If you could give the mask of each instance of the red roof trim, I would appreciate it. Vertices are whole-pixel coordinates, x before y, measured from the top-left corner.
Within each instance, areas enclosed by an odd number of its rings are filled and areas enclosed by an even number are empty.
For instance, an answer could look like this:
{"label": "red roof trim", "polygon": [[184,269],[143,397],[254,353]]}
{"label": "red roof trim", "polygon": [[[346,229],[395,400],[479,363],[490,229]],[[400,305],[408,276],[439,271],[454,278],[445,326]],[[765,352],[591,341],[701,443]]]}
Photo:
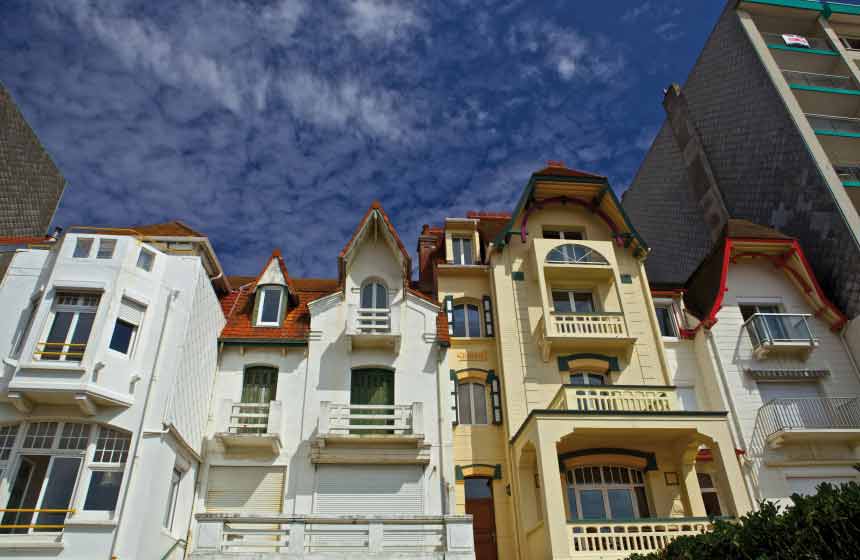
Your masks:
{"label": "red roof trim", "polygon": [[713,305],[706,317],[702,322],[708,328],[716,324],[717,320],[716,316],[722,306],[723,299],[727,289],[727,282],[728,268],[730,261],[732,243],[732,239],[726,239],[724,245],[723,262],[721,271],[720,284],[718,292]]}
{"label": "red roof trim", "polygon": [[4,237],[0,237],[0,245],[20,245],[38,243],[45,243],[53,238],[46,236],[8,236]]}

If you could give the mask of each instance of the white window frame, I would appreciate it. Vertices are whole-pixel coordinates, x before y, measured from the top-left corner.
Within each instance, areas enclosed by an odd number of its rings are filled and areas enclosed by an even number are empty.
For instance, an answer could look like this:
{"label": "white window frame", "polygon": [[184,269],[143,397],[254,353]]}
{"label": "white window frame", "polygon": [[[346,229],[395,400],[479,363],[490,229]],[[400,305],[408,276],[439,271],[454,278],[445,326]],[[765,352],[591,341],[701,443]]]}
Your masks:
{"label": "white window frame", "polygon": [[[57,290],[54,295],[51,312],[42,335],[42,340],[38,343],[44,347],[48,347],[47,344],[56,345],[62,344],[58,341],[49,343],[47,340],[55,322],[58,313],[65,312],[73,314],[60,351],[72,354],[75,347],[70,346],[73,337],[82,313],[94,313],[93,324],[80,352],[80,356],[70,358],[68,355],[58,355],[57,359],[45,358],[40,353],[38,359],[43,361],[81,363],[90,344],[90,339],[95,328],[98,311],[101,301],[101,293],[84,292],[71,290]],[[61,298],[77,296],[77,303],[61,303]],[[81,302],[93,297],[97,298],[95,306],[86,305]],[[43,352],[54,352],[53,349]]]}
{"label": "white window frame", "polygon": [[[575,298],[577,294],[585,294],[590,297],[592,310],[590,313],[599,313],[599,308],[597,304],[594,292],[590,290],[578,289],[558,289],[556,288],[551,290],[553,309],[556,313],[569,314],[582,314],[576,311],[576,303]],[[554,307],[555,303],[555,293],[567,293],[569,303],[571,307],[571,312],[566,312],[556,311]]]}
{"label": "white window frame", "polygon": [[[594,386],[608,386],[608,375],[605,374],[587,371],[577,371],[570,373],[569,378],[570,385],[571,384]],[[583,383],[574,383],[573,378],[578,375],[583,376]],[[593,383],[591,378],[592,376],[601,378],[603,382],[601,383]]]}
{"label": "white window frame", "polygon": [[182,470],[179,466],[174,465],[172,469],[165,514],[163,519],[162,526],[165,530],[172,534],[175,520],[176,509],[180,488],[186,471]]}
{"label": "white window frame", "polygon": [[673,334],[669,335],[663,334],[661,329],[660,331],[661,337],[665,340],[677,340],[680,336],[680,328],[678,319],[676,315],[676,306],[674,301],[665,299],[654,299],[655,315],[655,319],[657,319],[658,329],[660,328],[660,322],[657,316],[657,309],[665,309],[668,314],[672,329]]}
{"label": "white window frame", "polygon": [[[584,230],[580,230],[568,228],[567,229],[559,228],[546,227],[542,229],[543,238],[548,239],[569,240],[577,241],[586,240],[586,235]],[[559,234],[558,238],[551,237],[547,238],[546,234],[550,232]]]}
{"label": "white window frame", "polygon": [[[486,384],[475,380],[468,380],[457,383],[458,397],[457,403],[458,407],[458,425],[478,425],[482,426],[491,424],[491,415],[488,411],[488,388]],[[469,398],[468,405],[470,417],[468,422],[464,422],[460,407],[462,402],[461,396],[459,390],[461,386],[467,386],[472,385],[479,387],[483,394],[484,398],[484,422],[476,422],[476,411],[480,410],[476,405],[474,395],[477,392],[473,386],[468,389],[468,394]]]}
{"label": "white window frame", "polygon": [[[452,263],[458,265],[474,265],[476,261],[474,245],[474,238],[462,235],[451,235],[452,249]],[[466,243],[468,244],[469,262],[466,262],[466,251],[464,247]]]}
{"label": "white window frame", "polygon": [[[720,510],[720,515],[723,515],[724,508],[720,498],[715,479],[715,474],[708,472],[697,473],[697,477],[699,480],[700,490],[702,495],[709,494],[713,494],[716,499],[717,505]],[[701,477],[706,477],[710,480],[711,486],[707,487],[702,485],[701,481]]]}
{"label": "white window frame", "polygon": [[[483,336],[484,326],[483,327],[484,317],[481,304],[473,301],[462,301],[458,303],[456,301],[452,308],[452,313],[456,313],[456,309],[459,307],[463,307],[464,336],[452,335],[458,338],[479,338]],[[467,309],[470,306],[476,308],[478,315],[478,332],[473,334],[470,330]]]}
{"label": "white window frame", "polygon": [[115,253],[117,244],[117,239],[113,238],[99,238],[98,247],[96,253],[96,259],[107,260],[112,259]]}
{"label": "white window frame", "polygon": [[[146,272],[151,272],[154,267],[156,256],[155,252],[145,247],[141,247],[136,264],[137,268]],[[146,264],[148,260],[148,266]]]}
{"label": "white window frame", "polygon": [[[82,259],[91,258],[95,238],[89,237],[77,237],[74,248],[73,247],[72,257]],[[83,253],[79,255],[79,249]]]}
{"label": "white window frame", "polygon": [[[258,290],[257,297],[261,298],[258,307],[258,311],[256,319],[256,324],[259,326],[280,326],[281,311],[281,307],[283,304],[283,288],[276,286],[263,286]],[[277,298],[276,320],[272,322],[263,322],[263,314],[265,305],[268,298],[266,293],[275,293]]]}
{"label": "white window frame", "polygon": [[19,333],[17,338],[14,342],[12,356],[15,357],[20,357],[27,339],[33,327],[34,321],[41,302],[41,294],[40,294],[32,298],[26,310],[28,314],[22,329]]}
{"label": "white window frame", "polygon": [[[584,520],[580,492],[595,490],[600,491],[602,495],[605,520],[616,520],[612,514],[609,498],[609,490],[626,489],[630,492],[634,515],[633,519],[617,519],[621,521],[634,521],[642,518],[642,514],[639,510],[638,496],[636,492],[636,488],[642,488],[647,500],[647,492],[646,477],[644,471],[624,465],[606,464],[580,465],[564,469],[567,473],[565,482],[567,493],[565,500],[569,501],[572,493],[576,502],[576,508],[577,520]],[[604,467],[627,469],[631,483],[606,483],[603,477],[603,471]],[[599,468],[601,479],[601,483],[588,483],[578,484],[575,480],[575,471],[579,468]],[[641,474],[642,482],[634,482],[634,471]],[[592,519],[587,520],[600,521],[600,519]],[[570,512],[569,502],[568,511]]]}
{"label": "white window frame", "polygon": [[[132,453],[132,442],[131,433],[113,426],[103,425],[94,425],[89,442],[86,469],[87,473],[86,483],[81,485],[79,489],[80,496],[79,511],[90,516],[107,518],[111,517],[116,510],[105,510],[85,509],[86,501],[90,486],[93,482],[93,475],[97,472],[121,472],[120,481],[115,508],[118,507],[126,480],[125,474],[128,458]],[[95,461],[100,435],[102,430],[111,430],[121,435],[127,436],[128,445],[125,451],[125,458],[120,461]],[[116,448],[110,453],[117,453]]]}

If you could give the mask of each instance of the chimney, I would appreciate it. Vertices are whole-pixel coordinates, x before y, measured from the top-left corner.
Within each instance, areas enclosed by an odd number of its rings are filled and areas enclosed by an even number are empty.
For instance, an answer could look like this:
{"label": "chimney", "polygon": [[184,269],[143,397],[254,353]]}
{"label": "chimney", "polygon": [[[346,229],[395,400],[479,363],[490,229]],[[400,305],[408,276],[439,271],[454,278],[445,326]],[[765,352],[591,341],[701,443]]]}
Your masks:
{"label": "chimney", "polygon": [[435,268],[434,263],[437,251],[437,245],[438,237],[430,233],[430,228],[428,224],[424,224],[418,240],[419,273],[418,288],[423,291],[435,293]]}

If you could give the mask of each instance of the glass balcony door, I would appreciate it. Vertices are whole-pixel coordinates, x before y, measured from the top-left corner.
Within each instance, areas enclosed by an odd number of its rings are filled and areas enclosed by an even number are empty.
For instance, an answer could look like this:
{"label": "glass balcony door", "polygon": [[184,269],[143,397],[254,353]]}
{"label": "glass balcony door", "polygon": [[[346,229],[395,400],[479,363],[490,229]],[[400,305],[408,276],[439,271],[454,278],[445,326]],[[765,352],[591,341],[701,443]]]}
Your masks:
{"label": "glass balcony door", "polygon": [[5,511],[1,525],[14,525],[19,526],[0,529],[0,533],[58,532],[63,524],[70,506],[72,495],[80,468],[82,458],[45,455],[23,455],[20,460],[18,470],[12,483],[6,509],[19,511]]}
{"label": "glass balcony door", "polygon": [[[350,404],[356,406],[350,412],[350,425],[370,425],[393,426],[395,420],[383,418],[361,418],[361,416],[381,416],[393,415],[394,405],[394,371],[382,369],[358,369],[352,371],[351,382]],[[393,430],[369,430],[364,429],[355,431],[355,433],[366,434],[374,433],[385,434],[392,434]],[[369,405],[378,405],[382,408],[374,408]]]}

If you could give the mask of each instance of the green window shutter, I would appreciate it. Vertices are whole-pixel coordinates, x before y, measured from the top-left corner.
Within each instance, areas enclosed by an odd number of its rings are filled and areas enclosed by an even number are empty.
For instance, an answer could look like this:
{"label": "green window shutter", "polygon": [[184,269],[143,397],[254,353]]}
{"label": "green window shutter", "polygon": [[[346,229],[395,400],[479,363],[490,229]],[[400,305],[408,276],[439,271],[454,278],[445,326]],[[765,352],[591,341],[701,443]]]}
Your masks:
{"label": "green window shutter", "polygon": [[450,404],[452,411],[452,419],[453,417],[452,425],[457,426],[459,423],[458,396],[458,387],[456,374],[454,370],[450,370]]}
{"label": "green window shutter", "polygon": [[453,301],[453,296],[447,296],[444,298],[445,310],[447,316],[448,324],[448,332],[449,336],[453,336],[454,332],[454,324]]}
{"label": "green window shutter", "polygon": [[502,408],[501,403],[500,380],[491,369],[486,380],[490,386],[491,401],[493,417],[493,424],[499,425],[502,424]]}
{"label": "green window shutter", "polygon": [[491,299],[489,295],[483,295],[483,308],[485,328],[485,335],[488,337],[494,337],[493,322],[493,318],[492,303]]}

